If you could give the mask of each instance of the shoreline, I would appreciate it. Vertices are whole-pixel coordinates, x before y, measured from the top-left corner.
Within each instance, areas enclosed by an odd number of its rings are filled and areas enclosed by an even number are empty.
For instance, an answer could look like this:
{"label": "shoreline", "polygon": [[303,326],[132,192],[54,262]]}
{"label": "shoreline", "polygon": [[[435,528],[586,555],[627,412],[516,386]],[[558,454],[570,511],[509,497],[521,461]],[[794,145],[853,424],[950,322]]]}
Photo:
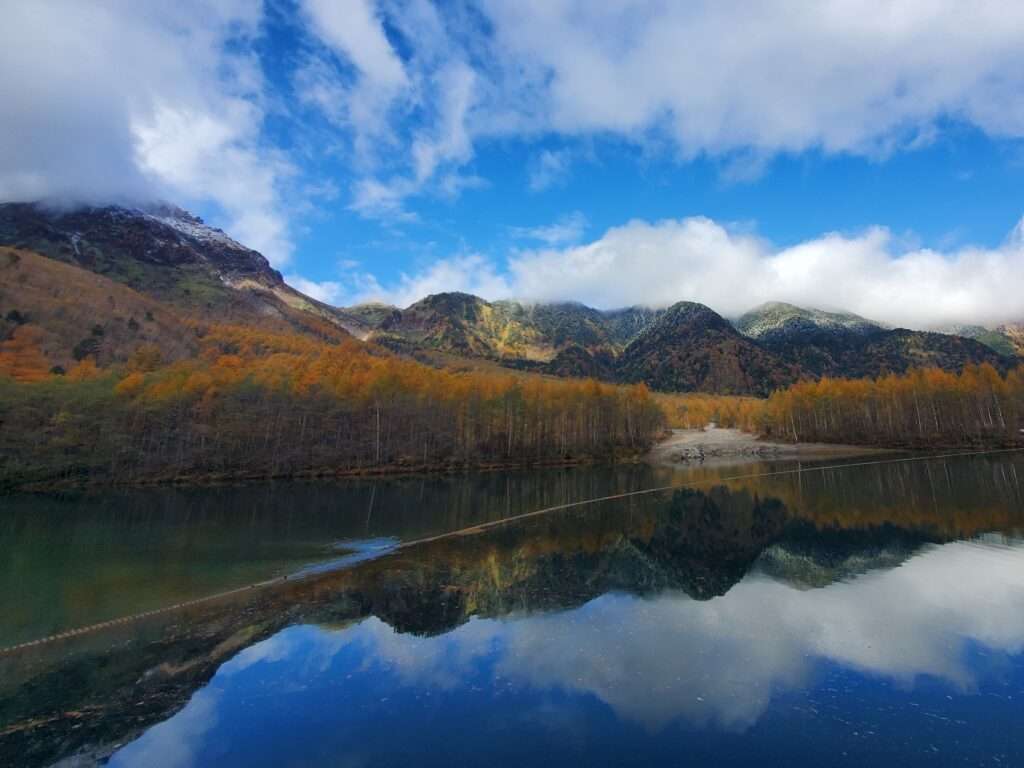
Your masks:
{"label": "shoreline", "polygon": [[[667,436],[646,451],[607,455],[491,462],[444,462],[417,465],[401,463],[373,466],[342,468],[319,467],[285,472],[244,470],[211,472],[193,471],[133,478],[113,478],[101,474],[75,473],[60,477],[0,481],[0,497],[17,494],[51,494],[165,487],[196,488],[276,481],[307,481],[427,476],[433,477],[515,470],[549,469],[585,466],[647,463],[652,466],[683,467],[738,465],[771,460],[822,460],[905,453],[924,453],[956,449],[987,448],[983,446],[946,445],[912,446],[876,446],[824,443],[793,443],[768,440],[738,429],[718,427],[712,424],[702,429],[672,429]],[[994,450],[1005,446],[986,446]]]}
{"label": "shoreline", "polygon": [[701,429],[672,429],[670,436],[654,446],[645,458],[653,464],[664,466],[690,466],[714,464],[738,464],[775,459],[799,459],[812,460],[898,453],[909,449],[824,443],[790,443],[767,440],[756,435],[732,428],[721,428],[713,424]]}
{"label": "shoreline", "polygon": [[629,453],[619,456],[604,456],[510,462],[444,463],[421,465],[396,464],[340,469],[325,468],[278,472],[239,471],[235,472],[194,472],[129,479],[112,479],[102,476],[83,479],[79,476],[10,483],[0,488],[0,496],[18,494],[42,494],[164,487],[211,487],[258,482],[281,481],[304,481],[428,476],[439,477],[470,473],[483,473],[512,470],[551,469],[604,464],[633,464],[645,462],[646,453]]}

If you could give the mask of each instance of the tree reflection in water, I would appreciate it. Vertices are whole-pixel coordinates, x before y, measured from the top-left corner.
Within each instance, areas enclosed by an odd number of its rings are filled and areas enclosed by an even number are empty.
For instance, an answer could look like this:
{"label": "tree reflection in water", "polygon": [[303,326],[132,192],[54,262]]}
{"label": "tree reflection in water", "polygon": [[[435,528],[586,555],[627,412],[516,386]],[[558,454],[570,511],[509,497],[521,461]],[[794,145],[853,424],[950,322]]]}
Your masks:
{"label": "tree reflection in water", "polygon": [[[549,707],[548,725],[577,716],[584,751],[596,742],[595,723],[613,721],[607,733],[677,734],[679,728],[754,737],[783,711],[774,703],[820,690],[822,680],[841,673],[888,687],[895,701],[928,680],[956,698],[993,683],[1018,685],[1024,626],[1024,549],[1017,539],[1023,514],[1017,460],[928,462],[920,467],[802,478],[798,484],[734,483],[612,503],[527,520],[478,535],[445,537],[340,571],[315,576],[132,630],[126,646],[95,640],[65,657],[4,662],[22,685],[4,704],[2,751],[41,764],[83,748],[109,752],[116,743],[139,737],[114,755],[112,764],[181,765],[210,763],[225,748],[239,765],[252,746],[251,761],[318,763],[339,751],[397,762],[403,754],[387,736],[404,730],[424,747],[467,727],[491,734],[498,756],[522,755],[520,741],[539,727],[521,719],[533,707]],[[865,717],[846,701],[835,716]]]}

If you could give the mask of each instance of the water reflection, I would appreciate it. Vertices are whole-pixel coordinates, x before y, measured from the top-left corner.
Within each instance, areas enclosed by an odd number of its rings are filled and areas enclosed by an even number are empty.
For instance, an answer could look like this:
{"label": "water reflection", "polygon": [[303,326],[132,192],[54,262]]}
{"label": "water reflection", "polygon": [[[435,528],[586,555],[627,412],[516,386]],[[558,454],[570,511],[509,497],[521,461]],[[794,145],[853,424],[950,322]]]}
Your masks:
{"label": "water reflection", "polygon": [[887,764],[929,756],[929,764],[1024,760],[1015,698],[1024,695],[1024,554],[1019,460],[1005,458],[852,469],[812,476],[735,481],[538,517],[478,534],[445,538],[219,604],[201,606],[171,620],[138,625],[118,635],[5,661],[0,671],[0,757],[18,754],[23,764],[43,764],[76,752],[97,758],[113,752],[112,765],[440,764],[487,763],[607,764],[677,762],[680,754],[721,764]]}
{"label": "water reflection", "polygon": [[0,647],[77,627],[152,609],[334,561],[337,566],[352,562],[338,557],[338,544],[348,543],[356,553],[370,554],[380,539],[402,541],[441,533],[571,500],[651,486],[649,467],[559,469],[427,478],[405,478],[313,483],[285,482],[205,488],[153,488],[100,492],[59,497],[19,496],[0,498]]}
{"label": "water reflection", "polygon": [[[381,722],[401,733],[411,726],[404,717],[426,718],[437,731],[420,746],[430,750],[467,728],[488,729],[496,742],[489,763],[503,763],[505,740],[523,736],[499,724],[521,705],[545,707],[543,719],[560,730],[590,700],[608,707],[617,719],[655,736],[674,724],[743,734],[753,727],[780,695],[815,684],[823,665],[838,665],[873,684],[897,682],[903,698],[912,699],[917,679],[926,676],[941,680],[951,694],[979,694],[987,683],[1012,682],[1008,694],[1017,695],[1024,678],[1019,658],[1024,632],[1024,547],[954,543],[932,548],[897,568],[807,592],[762,577],[746,580],[724,595],[704,602],[676,592],[645,599],[621,593],[607,594],[569,611],[469,621],[447,634],[428,637],[399,632],[374,616],[340,632],[305,625],[285,630],[235,656],[180,713],[117,754],[111,764],[164,766],[223,763],[230,751],[232,764],[333,763],[321,751],[327,741],[331,757],[362,751],[387,764],[402,757]],[[338,708],[329,720],[331,733],[316,732],[310,742],[293,737],[311,720],[323,722],[322,708],[327,700]],[[255,709],[260,723],[272,714],[275,734],[268,739],[251,720]],[[426,703],[431,696],[454,710],[451,716]],[[840,712],[854,722],[864,716],[848,705]],[[369,720],[376,722],[377,741],[362,730]],[[978,743],[977,755],[990,757],[992,745]],[[468,700],[484,711],[467,713]],[[984,653],[984,664],[971,656]]]}

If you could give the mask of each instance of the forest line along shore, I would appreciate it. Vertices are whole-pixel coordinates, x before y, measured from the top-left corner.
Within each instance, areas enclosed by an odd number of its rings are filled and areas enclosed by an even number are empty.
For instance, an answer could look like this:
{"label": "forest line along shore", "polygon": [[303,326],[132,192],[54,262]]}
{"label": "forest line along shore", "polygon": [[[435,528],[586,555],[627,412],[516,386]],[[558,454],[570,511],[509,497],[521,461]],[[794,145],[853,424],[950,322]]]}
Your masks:
{"label": "forest line along shore", "polygon": [[20,482],[16,480],[0,487],[0,498],[5,493],[52,493],[114,489],[163,487],[210,487],[258,482],[285,481],[306,481],[403,477],[440,477],[463,474],[521,470],[567,468],[608,464],[636,464],[646,461],[647,454],[631,453],[613,457],[588,456],[573,458],[511,461],[507,462],[453,462],[422,465],[397,463],[386,465],[351,468],[319,468],[276,473],[252,471],[224,472],[187,472],[129,479],[98,476],[84,478],[80,475],[59,478]]}
{"label": "forest line along shore", "polygon": [[165,487],[208,487],[272,481],[315,481],[353,479],[415,477],[441,477],[454,475],[505,471],[567,468],[588,466],[647,463],[657,466],[691,467],[696,466],[738,465],[771,460],[797,460],[810,461],[908,453],[927,454],[964,446],[880,446],[811,442],[788,442],[775,440],[736,428],[721,427],[712,423],[703,428],[671,429],[646,452],[626,452],[614,455],[569,457],[561,459],[526,459],[502,462],[475,462],[457,461],[422,464],[397,463],[377,466],[338,468],[315,468],[284,472],[239,471],[235,472],[187,472],[131,478],[73,475],[67,477],[9,482],[0,489],[0,497],[6,493],[41,493],[88,492],[112,489]]}

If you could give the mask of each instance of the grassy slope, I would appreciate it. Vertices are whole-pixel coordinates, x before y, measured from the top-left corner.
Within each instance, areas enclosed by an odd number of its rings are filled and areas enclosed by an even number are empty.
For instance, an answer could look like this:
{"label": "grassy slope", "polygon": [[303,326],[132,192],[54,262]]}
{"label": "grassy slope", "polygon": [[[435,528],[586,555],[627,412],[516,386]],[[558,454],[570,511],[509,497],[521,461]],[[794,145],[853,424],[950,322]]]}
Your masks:
{"label": "grassy slope", "polygon": [[[215,293],[194,291],[185,287],[194,284],[190,272],[179,275],[181,281],[173,291],[163,282],[153,286],[153,293],[135,289],[115,279],[30,251],[0,247],[0,339],[7,338],[18,323],[9,314],[42,329],[45,335],[44,354],[51,363],[66,368],[75,362],[75,348],[92,338],[97,364],[103,367],[126,360],[140,344],[157,344],[165,361],[189,356],[197,350],[196,331],[211,322],[237,323],[275,332],[297,332],[334,342],[348,335],[332,321],[326,309],[294,291],[282,289],[275,291],[259,286],[243,286],[239,289],[219,285]],[[158,269],[161,274],[171,270]]]}
{"label": "grassy slope", "polygon": [[42,351],[51,364],[67,368],[75,362],[74,350],[85,341],[94,340],[97,362],[101,367],[126,360],[138,346],[149,343],[158,345],[165,360],[179,359],[194,354],[197,348],[194,329],[190,327],[183,314],[154,299],[106,277],[27,251],[0,247],[0,336],[5,339],[14,329],[16,322],[11,318],[15,312],[24,321],[42,329],[45,340]]}

